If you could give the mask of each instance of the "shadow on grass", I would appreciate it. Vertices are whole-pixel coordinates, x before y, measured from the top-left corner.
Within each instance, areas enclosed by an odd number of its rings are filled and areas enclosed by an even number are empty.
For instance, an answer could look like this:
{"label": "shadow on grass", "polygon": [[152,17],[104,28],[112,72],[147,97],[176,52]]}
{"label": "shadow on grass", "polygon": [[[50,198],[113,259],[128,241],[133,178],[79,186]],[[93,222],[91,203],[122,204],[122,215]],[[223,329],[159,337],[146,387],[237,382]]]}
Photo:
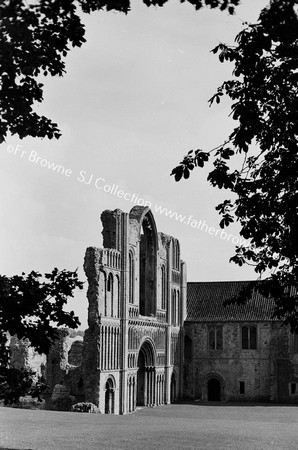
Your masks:
{"label": "shadow on grass", "polygon": [[278,403],[246,402],[226,402],[210,401],[206,402],[198,401],[194,401],[188,400],[190,401],[181,401],[173,403],[171,404],[178,405],[191,405],[198,406],[215,407],[213,406],[220,407],[298,407],[298,403],[286,403],[282,404]]}

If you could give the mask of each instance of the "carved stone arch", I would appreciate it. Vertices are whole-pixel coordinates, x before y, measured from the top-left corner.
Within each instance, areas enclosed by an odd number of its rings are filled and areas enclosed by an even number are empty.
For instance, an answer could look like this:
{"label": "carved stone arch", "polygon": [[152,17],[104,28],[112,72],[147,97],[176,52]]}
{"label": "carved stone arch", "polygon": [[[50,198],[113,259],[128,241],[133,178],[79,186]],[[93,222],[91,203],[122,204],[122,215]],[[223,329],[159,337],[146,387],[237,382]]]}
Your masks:
{"label": "carved stone arch", "polygon": [[146,406],[155,404],[155,374],[156,354],[156,350],[153,341],[149,337],[145,337],[142,341],[138,353],[138,358],[137,365],[138,369],[137,376],[137,404],[141,406],[148,405]]}
{"label": "carved stone arch", "polygon": [[106,379],[105,384],[105,414],[113,414],[115,409],[115,394],[116,384],[115,379],[113,375],[109,374]]}
{"label": "carved stone arch", "polygon": [[148,367],[154,367],[156,364],[156,350],[155,345],[151,338],[147,337],[144,337],[141,342],[138,349],[138,354],[140,354],[141,350],[144,354],[145,358],[145,366]]}
{"label": "carved stone arch", "polygon": [[113,287],[113,276],[112,272],[109,272],[107,279],[107,291],[110,292],[111,292],[111,291]]}
{"label": "carved stone arch", "polygon": [[114,376],[112,374],[108,374],[106,378],[106,384],[108,381],[110,385],[115,391],[116,387],[116,382]]}
{"label": "carved stone arch", "polygon": [[158,235],[155,220],[153,215],[152,212],[149,207],[140,206],[136,206],[131,209],[129,216],[130,221],[135,220],[139,223],[139,239],[141,236],[141,230],[143,222],[145,218],[147,215],[147,219],[152,227],[152,230],[154,235],[155,243],[157,247],[157,251],[158,249]]}

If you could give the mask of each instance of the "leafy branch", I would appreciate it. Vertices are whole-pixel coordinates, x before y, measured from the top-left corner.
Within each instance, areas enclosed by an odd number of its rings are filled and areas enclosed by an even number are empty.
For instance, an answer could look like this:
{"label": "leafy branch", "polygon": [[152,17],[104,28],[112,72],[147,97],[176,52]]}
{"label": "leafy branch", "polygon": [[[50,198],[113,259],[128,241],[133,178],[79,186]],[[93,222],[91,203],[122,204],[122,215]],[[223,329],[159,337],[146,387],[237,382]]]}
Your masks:
{"label": "leafy branch", "polygon": [[[298,289],[298,244],[296,235],[298,227],[298,135],[297,131],[298,111],[298,35],[297,0],[272,0],[269,6],[261,11],[258,23],[247,25],[236,37],[236,46],[228,46],[222,43],[213,49],[213,53],[218,53],[220,62],[228,61],[234,65],[234,79],[224,82],[210,99],[209,104],[219,103],[225,95],[232,99],[231,116],[238,123],[227,140],[214,154],[213,167],[207,179],[213,186],[230,190],[236,197],[235,201],[226,200],[216,207],[222,218],[219,226],[224,227],[237,220],[241,227],[240,235],[249,241],[249,245],[238,247],[231,261],[241,266],[245,264],[253,265],[258,276],[270,271],[267,287],[272,283],[271,295],[276,297],[276,317],[283,317],[285,321],[295,328],[295,319],[298,327],[297,300],[292,290],[291,299],[283,294],[284,289]],[[172,172],[176,181],[189,177],[188,167],[201,167],[195,163],[190,154]],[[243,161],[239,170],[230,170],[229,161],[236,154],[243,154]],[[285,300],[285,307],[281,305],[281,297]],[[202,152],[208,156],[207,162],[211,152]]]}

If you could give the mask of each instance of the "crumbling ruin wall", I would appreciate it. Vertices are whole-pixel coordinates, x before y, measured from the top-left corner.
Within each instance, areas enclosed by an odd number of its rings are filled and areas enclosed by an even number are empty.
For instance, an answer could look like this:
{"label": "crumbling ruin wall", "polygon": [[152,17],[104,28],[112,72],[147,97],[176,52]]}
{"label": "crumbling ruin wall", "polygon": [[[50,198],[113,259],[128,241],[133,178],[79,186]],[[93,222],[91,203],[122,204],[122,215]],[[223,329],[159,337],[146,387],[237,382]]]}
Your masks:
{"label": "crumbling ruin wall", "polygon": [[102,233],[103,237],[103,247],[106,248],[115,249],[119,251],[121,250],[121,231],[120,233],[121,225],[121,221],[123,213],[120,209],[117,209],[113,211],[107,210],[103,211],[101,215],[101,220],[103,225],[103,229]]}
{"label": "crumbling ruin wall", "polygon": [[[82,374],[84,383],[85,401],[98,405],[100,384],[98,373],[98,358],[100,346],[100,310],[103,306],[101,300],[105,294],[105,281],[101,272],[102,256],[102,251],[94,247],[89,247],[86,251],[84,263],[84,268],[88,281],[88,288],[87,295],[89,303],[88,310],[88,322],[89,328],[86,330],[84,338],[83,361],[83,370]],[[106,220],[110,217],[109,215]]]}
{"label": "crumbling ruin wall", "polygon": [[15,336],[9,338],[10,361],[13,366],[14,367],[19,370],[25,369],[26,370],[33,370],[36,374],[36,378],[41,376],[45,377],[45,372],[46,356],[43,354],[41,355],[32,348],[28,339],[19,339]]}
{"label": "crumbling ruin wall", "polygon": [[[46,393],[50,394],[53,392],[56,385],[63,385],[68,389],[71,395],[76,397],[78,401],[84,400],[84,387],[82,369],[83,352],[82,349],[83,346],[82,337],[78,336],[71,338],[69,330],[65,329],[61,329],[59,332],[59,339],[57,339],[51,348],[47,356],[46,373],[46,382],[48,387]],[[69,356],[71,357],[69,362]]]}
{"label": "crumbling ruin wall", "polygon": [[93,247],[89,247],[86,251],[84,262],[84,268],[88,281],[88,286],[87,297],[89,302],[88,307],[88,323],[89,327],[99,323],[99,311],[100,301],[102,297],[105,287],[101,278],[100,277],[100,269],[102,258],[102,252],[100,249]]}
{"label": "crumbling ruin wall", "polygon": [[95,324],[85,331],[84,342],[82,376],[84,387],[85,401],[90,402],[98,406],[99,400],[100,382],[100,378],[98,375],[98,366],[99,362],[98,359],[100,343],[99,332],[100,326]]}

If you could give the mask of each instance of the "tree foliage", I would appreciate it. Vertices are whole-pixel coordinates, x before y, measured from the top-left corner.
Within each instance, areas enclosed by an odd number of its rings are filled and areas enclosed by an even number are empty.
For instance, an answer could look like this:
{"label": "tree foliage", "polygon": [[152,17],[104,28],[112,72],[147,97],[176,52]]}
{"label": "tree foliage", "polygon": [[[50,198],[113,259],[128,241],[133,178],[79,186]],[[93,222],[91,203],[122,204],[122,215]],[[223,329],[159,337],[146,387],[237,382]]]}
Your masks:
{"label": "tree foliage", "polygon": [[69,297],[73,297],[75,288],[83,289],[83,283],[78,280],[77,271],[73,272],[64,270],[60,271],[56,268],[51,272],[44,275],[45,280],[41,281],[41,275],[37,272],[33,271],[26,276],[24,273],[20,276],[17,275],[12,277],[0,276],[0,324],[1,336],[5,336],[7,332],[11,335],[16,335],[19,339],[24,338],[28,338],[34,348],[41,353],[47,353],[53,341],[58,335],[56,327],[65,326],[71,328],[76,328],[80,323],[78,318],[73,311],[69,312],[63,309],[66,304]]}
{"label": "tree foliage", "polygon": [[[250,242],[250,246],[239,246],[231,260],[239,265],[252,264],[259,275],[270,272],[265,282],[259,283],[258,287],[264,295],[272,295],[275,299],[275,316],[282,319],[294,329],[298,330],[298,242],[297,238],[298,222],[298,125],[298,19],[296,9],[298,1],[293,0],[272,0],[269,6],[262,10],[257,24],[245,24],[245,28],[237,35],[235,47],[220,43],[212,52],[218,54],[221,62],[229,61],[234,64],[234,79],[224,82],[210,100],[210,104],[220,102],[224,95],[232,100],[231,114],[237,125],[224,144],[211,151],[191,150],[172,172],[177,182],[182,178],[189,178],[190,172],[196,167],[202,167],[213,155],[213,168],[207,177],[212,186],[229,190],[237,197],[234,201],[227,199],[216,208],[222,216],[220,224],[222,228],[237,220],[241,226],[240,234]],[[236,154],[243,155],[243,165],[234,171],[229,166],[229,160]],[[251,294],[250,290],[242,297],[243,301]]]}
{"label": "tree foliage", "polygon": [[0,275],[0,386],[6,385],[8,390],[12,399],[23,394],[32,384],[32,373],[28,370],[20,371],[10,366],[8,344],[8,334],[16,336],[20,339],[29,339],[31,345],[37,352],[47,354],[54,340],[59,337],[57,327],[77,328],[80,323],[78,318],[73,311],[69,312],[63,310],[69,297],[73,297],[76,288],[83,289],[83,283],[78,280],[77,271],[73,272],[64,270],[60,271],[56,268],[50,273],[45,273],[43,282],[41,274],[33,271],[27,275],[8,277]]}
{"label": "tree foliage", "polygon": [[[128,13],[130,9],[130,1],[126,0],[10,0],[2,0],[0,8],[0,144],[4,141],[8,133],[16,134],[21,138],[28,136],[38,137],[59,138],[61,135],[57,124],[45,116],[41,116],[34,110],[34,106],[43,100],[43,85],[40,81],[40,75],[62,76],[65,72],[65,58],[71,47],[80,47],[85,41],[85,29],[80,17],[81,12],[89,13],[104,9]],[[239,0],[186,0],[197,9],[205,6],[227,10],[232,13]],[[162,6],[169,0],[142,0],[148,6]]]}

